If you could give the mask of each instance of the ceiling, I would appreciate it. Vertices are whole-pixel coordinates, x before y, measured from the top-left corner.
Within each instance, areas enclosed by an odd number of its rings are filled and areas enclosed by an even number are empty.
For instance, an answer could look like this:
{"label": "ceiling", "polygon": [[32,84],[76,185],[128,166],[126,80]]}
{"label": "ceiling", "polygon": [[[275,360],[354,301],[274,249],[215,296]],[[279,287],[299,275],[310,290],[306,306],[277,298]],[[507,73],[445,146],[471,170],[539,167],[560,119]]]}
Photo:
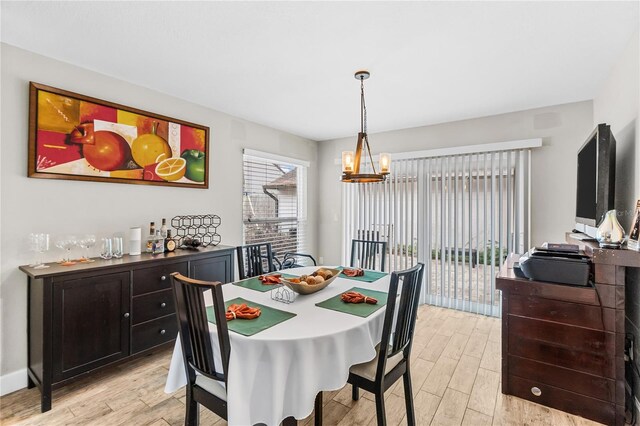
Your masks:
{"label": "ceiling", "polygon": [[594,98],[615,61],[639,26],[639,2],[177,2],[1,2],[1,41],[16,46],[200,104],[245,119],[318,141],[357,134],[359,127],[359,85],[352,74],[359,69],[368,69],[373,76],[365,83],[370,133],[464,119]]}

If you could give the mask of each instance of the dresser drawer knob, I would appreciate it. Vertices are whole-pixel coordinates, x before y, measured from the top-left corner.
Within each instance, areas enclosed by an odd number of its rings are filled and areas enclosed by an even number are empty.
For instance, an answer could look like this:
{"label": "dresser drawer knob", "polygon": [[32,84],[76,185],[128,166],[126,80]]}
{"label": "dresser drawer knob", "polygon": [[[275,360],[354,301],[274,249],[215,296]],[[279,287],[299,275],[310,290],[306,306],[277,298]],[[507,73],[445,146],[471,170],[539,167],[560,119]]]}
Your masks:
{"label": "dresser drawer knob", "polygon": [[161,308],[164,308],[168,305],[164,302],[162,302],[160,305]]}
{"label": "dresser drawer knob", "polygon": [[538,397],[541,396],[542,392],[539,388],[534,386],[534,387],[531,388],[531,392],[534,396]]}
{"label": "dresser drawer knob", "polygon": [[166,275],[162,275],[160,278],[161,281],[165,281],[167,279]]}
{"label": "dresser drawer knob", "polygon": [[161,329],[163,330],[160,330],[160,334],[162,335],[166,334],[166,330],[165,329]]}
{"label": "dresser drawer knob", "polygon": [[126,318],[129,318],[130,316],[130,315],[128,312],[123,315],[125,319]]}

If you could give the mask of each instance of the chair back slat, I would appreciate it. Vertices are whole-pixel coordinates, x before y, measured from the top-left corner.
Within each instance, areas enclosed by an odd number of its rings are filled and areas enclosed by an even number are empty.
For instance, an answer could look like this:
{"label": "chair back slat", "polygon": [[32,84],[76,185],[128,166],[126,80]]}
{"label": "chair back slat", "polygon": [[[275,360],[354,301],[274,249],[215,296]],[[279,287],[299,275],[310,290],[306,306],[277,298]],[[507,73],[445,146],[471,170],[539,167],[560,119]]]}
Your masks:
{"label": "chair back slat", "polygon": [[[191,382],[195,381],[196,372],[216,380],[226,382],[230,350],[230,345],[227,325],[225,315],[225,308],[221,283],[195,280],[186,277],[174,272],[171,276],[175,300],[179,331],[187,376]],[[216,366],[204,299],[204,293],[207,289],[212,291],[213,305],[222,365]]]}
{"label": "chair back slat", "polygon": [[[384,374],[386,359],[403,351],[406,360],[409,356],[415,327],[420,294],[423,282],[424,264],[419,262],[416,266],[404,271],[391,273],[390,283],[380,348],[380,355],[377,368],[377,374]],[[400,298],[398,303],[398,287],[402,279],[402,287],[400,291]],[[396,316],[395,326],[392,324]]]}
{"label": "chair back slat", "polygon": [[357,239],[352,240],[350,267],[359,267],[364,269],[385,271],[387,247],[387,242],[383,241],[377,241]]}
{"label": "chair back slat", "polygon": [[263,243],[259,244],[254,244],[236,247],[240,280],[261,275],[266,273],[275,271],[271,243]]}

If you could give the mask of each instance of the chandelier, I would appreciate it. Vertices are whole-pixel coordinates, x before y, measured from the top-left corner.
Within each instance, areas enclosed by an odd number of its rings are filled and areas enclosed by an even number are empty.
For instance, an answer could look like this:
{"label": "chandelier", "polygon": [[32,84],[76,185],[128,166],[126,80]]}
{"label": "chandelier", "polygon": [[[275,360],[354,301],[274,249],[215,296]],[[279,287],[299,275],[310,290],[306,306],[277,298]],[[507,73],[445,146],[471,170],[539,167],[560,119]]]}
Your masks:
{"label": "chandelier", "polygon": [[[342,182],[363,183],[376,182],[380,182],[384,181],[389,173],[390,165],[390,158],[388,153],[381,153],[379,156],[379,172],[376,172],[375,164],[372,157],[367,134],[367,120],[364,89],[364,81],[370,77],[369,71],[359,71],[355,73],[355,78],[361,81],[361,126],[357,141],[356,151],[346,151],[342,152]],[[371,163],[372,173],[360,173],[362,155],[364,147]]]}

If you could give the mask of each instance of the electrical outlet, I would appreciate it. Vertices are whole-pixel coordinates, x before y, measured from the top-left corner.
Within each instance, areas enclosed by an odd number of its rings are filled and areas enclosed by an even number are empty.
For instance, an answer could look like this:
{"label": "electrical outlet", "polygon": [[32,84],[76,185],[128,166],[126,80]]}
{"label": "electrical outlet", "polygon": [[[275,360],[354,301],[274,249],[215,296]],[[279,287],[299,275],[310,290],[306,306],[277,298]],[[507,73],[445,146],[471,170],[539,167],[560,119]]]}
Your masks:
{"label": "electrical outlet", "polygon": [[324,258],[325,257],[321,256],[319,258],[319,262],[322,266],[324,263]]}

